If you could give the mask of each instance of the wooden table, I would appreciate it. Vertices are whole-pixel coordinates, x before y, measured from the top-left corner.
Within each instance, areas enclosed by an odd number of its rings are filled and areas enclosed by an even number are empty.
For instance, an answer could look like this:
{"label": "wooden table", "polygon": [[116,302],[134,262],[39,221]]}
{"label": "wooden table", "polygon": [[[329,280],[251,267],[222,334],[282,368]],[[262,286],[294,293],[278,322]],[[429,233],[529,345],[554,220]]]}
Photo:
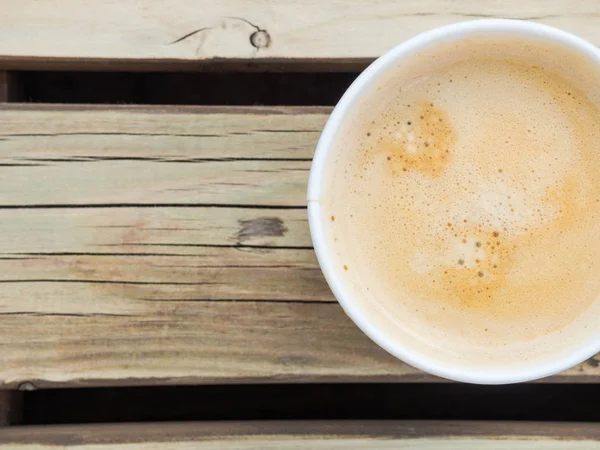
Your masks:
{"label": "wooden table", "polygon": [[[440,381],[402,363],[377,347],[345,316],[324,281],[311,246],[306,215],[305,189],[314,147],[331,107],[81,105],[21,103],[19,72],[27,70],[178,71],[334,71],[357,70],[394,45],[415,34],[439,25],[480,17],[506,17],[533,20],[557,26],[600,45],[600,3],[593,1],[463,1],[278,1],[260,2],[184,0],[156,1],[63,0],[56,2],[4,0],[0,17],[0,145],[0,385],[0,418],[7,420],[14,392],[55,387],[307,382],[427,382]],[[85,426],[27,429],[15,427],[0,432],[0,446],[17,443],[70,445],[135,443],[141,448],[165,448],[178,442],[194,448],[244,441],[244,448],[364,448],[391,448],[407,438],[417,448],[455,448],[456,442],[487,442],[491,448],[510,448],[503,439],[517,439],[524,448],[537,448],[539,435],[558,448],[599,448],[600,431],[595,424],[531,424],[365,423],[299,423],[167,424],[148,430],[135,425]],[[593,359],[542,382],[567,383],[600,383],[600,360]]]}

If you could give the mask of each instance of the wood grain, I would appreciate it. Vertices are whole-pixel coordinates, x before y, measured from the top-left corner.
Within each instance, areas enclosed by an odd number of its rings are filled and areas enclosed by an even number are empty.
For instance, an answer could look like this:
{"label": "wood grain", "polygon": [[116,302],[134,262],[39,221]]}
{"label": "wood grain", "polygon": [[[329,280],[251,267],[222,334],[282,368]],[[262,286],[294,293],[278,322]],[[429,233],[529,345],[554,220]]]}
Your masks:
{"label": "wood grain", "polygon": [[130,207],[114,208],[108,207],[86,208],[29,208],[0,210],[0,256],[11,254],[58,253],[125,253],[150,254],[159,252],[195,255],[202,250],[200,246],[272,247],[279,248],[306,249],[312,246],[305,209],[217,207],[176,207]]}
{"label": "wood grain", "polygon": [[245,109],[202,108],[86,108],[72,109],[56,107],[42,109],[5,105],[0,111],[0,206],[57,205],[143,204],[150,205],[181,204],[260,205],[305,207],[306,185],[312,154],[329,109],[299,108],[255,108],[251,114]]}
{"label": "wood grain", "polygon": [[[348,319],[334,299],[320,271],[310,241],[304,200],[307,171],[292,181],[271,170],[274,164],[308,164],[328,110],[308,108],[168,108],[4,105],[0,110],[0,269],[0,387],[28,389],[55,386],[101,386],[143,384],[352,381],[440,381],[398,361],[376,346]],[[549,379],[554,382],[600,382],[599,361],[594,359]],[[235,185],[235,170],[253,165],[261,170],[256,184]],[[203,184],[207,191],[182,198],[174,188],[180,183]]]}
{"label": "wood grain", "polygon": [[387,449],[408,448],[417,450],[484,449],[505,450],[585,450],[598,449],[600,445],[600,425],[592,423],[507,422],[381,421],[294,421],[260,422],[205,422],[95,425],[31,427],[6,429],[0,436],[0,448],[39,449],[65,448],[98,450],[116,448],[141,449],[224,449]]}
{"label": "wood grain", "polygon": [[[193,301],[214,300],[333,301],[334,299],[323,278],[312,250],[278,250],[222,248],[208,247],[197,251],[195,255],[154,254],[150,256],[135,254],[101,255],[73,254],[63,255],[8,257],[0,260],[0,312],[14,312],[14,299],[21,293],[44,295],[44,304],[35,295],[22,297],[18,305],[18,311],[64,313],[89,311],[112,312],[114,308],[127,310],[134,309],[133,305],[150,301]],[[61,297],[70,292],[80,292],[82,296],[77,303],[61,302]]]}
{"label": "wood grain", "polygon": [[108,68],[159,67],[178,71],[182,66],[197,69],[203,62],[213,64],[215,59],[246,61],[363,61],[373,59],[395,45],[418,33],[441,25],[478,18],[497,17],[531,20],[555,26],[577,34],[595,44],[600,44],[600,5],[596,2],[563,0],[548,2],[544,0],[504,1],[497,0],[479,1],[428,0],[419,2],[390,0],[371,2],[356,0],[340,3],[334,0],[316,2],[309,0],[272,2],[252,8],[238,0],[227,0],[222,2],[173,0],[166,9],[162,2],[152,2],[95,0],[87,2],[84,9],[77,0],[61,0],[61,15],[56,14],[55,5],[29,0],[5,0],[0,18],[0,60],[5,68],[49,68],[75,64],[80,68],[96,64]]}
{"label": "wood grain", "polygon": [[[356,381],[406,381],[435,380],[400,362],[373,344],[344,314],[337,304],[325,303],[237,301],[137,302],[115,303],[106,308],[102,293],[97,297],[88,285],[66,286],[61,297],[45,299],[43,287],[27,292],[50,304],[77,303],[86,296],[99,301],[102,311],[56,312],[8,312],[1,315],[2,327],[0,346],[4,351],[0,376],[4,388],[34,387],[191,384],[279,382]],[[585,379],[585,373],[595,373],[585,368],[572,381]]]}

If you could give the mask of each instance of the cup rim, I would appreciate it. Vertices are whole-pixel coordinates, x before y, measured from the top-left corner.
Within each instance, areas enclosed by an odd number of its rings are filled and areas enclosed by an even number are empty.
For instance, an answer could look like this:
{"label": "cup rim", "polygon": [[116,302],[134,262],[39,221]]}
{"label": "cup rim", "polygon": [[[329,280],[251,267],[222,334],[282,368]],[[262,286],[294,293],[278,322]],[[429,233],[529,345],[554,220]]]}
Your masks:
{"label": "cup rim", "polygon": [[508,384],[534,380],[552,375],[572,367],[592,357],[600,351],[600,335],[583,344],[567,356],[558,356],[533,367],[525,367],[503,372],[459,368],[424,355],[395,341],[379,329],[360,311],[359,305],[341,277],[341,269],[335,264],[325,235],[324,220],[321,213],[320,200],[329,153],[337,133],[350,109],[361,97],[366,88],[398,61],[423,49],[444,41],[449,38],[459,39],[487,32],[513,32],[558,42],[584,54],[600,66],[600,49],[583,39],[562,30],[535,22],[505,19],[480,19],[442,26],[420,34],[396,46],[377,59],[362,72],[346,91],[333,110],[323,130],[315,150],[309,178],[307,194],[309,225],[314,248],[322,271],[331,290],[346,313],[361,330],[372,340],[389,353],[416,368],[446,379],[477,384]]}

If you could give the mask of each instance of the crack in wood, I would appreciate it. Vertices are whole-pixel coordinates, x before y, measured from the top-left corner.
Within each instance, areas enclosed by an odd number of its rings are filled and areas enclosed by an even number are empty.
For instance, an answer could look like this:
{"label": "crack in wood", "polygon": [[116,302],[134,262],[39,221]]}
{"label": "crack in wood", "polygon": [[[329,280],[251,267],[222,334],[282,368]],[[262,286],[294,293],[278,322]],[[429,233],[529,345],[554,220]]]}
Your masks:
{"label": "crack in wood", "polygon": [[[82,256],[105,257],[151,257],[155,256],[160,257],[176,257],[197,258],[203,255],[180,253],[155,253],[151,252],[145,253],[115,252],[32,252],[30,253],[14,253],[14,255],[24,255],[43,258],[44,257],[69,256]],[[31,260],[40,258],[33,258],[29,257],[24,259]],[[0,258],[1,259],[20,259],[18,258]]]}
{"label": "crack in wood", "polygon": [[221,138],[228,135],[226,134],[201,134],[155,133],[144,133],[122,132],[64,132],[62,133],[25,133],[3,134],[1,135],[5,137],[50,137],[73,136],[136,136],[165,137],[208,137]]}
{"label": "crack in wood", "polygon": [[[193,163],[216,162],[311,162],[313,158],[280,158],[274,157],[270,158],[266,157],[225,157],[203,158],[194,158],[170,159],[163,157],[142,157],[120,156],[79,156],[81,157],[63,158],[41,158],[37,157],[15,158],[22,161],[70,163],[77,162],[75,163],[122,161],[134,161],[168,163]],[[0,166],[48,166],[43,164],[22,164],[14,163],[4,164],[0,163]]]}
{"label": "crack in wood", "polygon": [[135,246],[168,247],[187,247],[218,248],[230,248],[242,250],[246,249],[255,250],[309,250],[313,251],[314,250],[312,246],[279,246],[261,245],[235,244],[231,245],[227,244],[205,244],[161,243],[127,243],[125,244],[98,244],[98,246],[109,247]]}
{"label": "crack in wood", "polygon": [[82,317],[86,318],[95,317],[136,317],[135,315],[125,314],[99,313],[48,313],[44,312],[24,311],[16,311],[14,312],[0,312],[0,316],[23,316],[46,317]]}
{"label": "crack in wood", "polygon": [[198,203],[167,203],[145,204],[128,203],[118,204],[111,204],[99,203],[97,204],[62,204],[46,205],[42,204],[20,205],[0,205],[0,210],[5,209],[86,209],[109,208],[157,208],[161,207],[170,208],[229,208],[252,209],[285,210],[305,210],[307,205],[257,205],[235,204],[220,204]]}
{"label": "crack in wood", "polygon": [[279,304],[298,304],[309,305],[338,304],[337,300],[311,300],[289,299],[275,299],[271,300],[267,299],[212,299],[190,298],[177,299],[161,298],[142,298],[141,301],[156,302],[191,302],[214,303],[256,303]]}
{"label": "crack in wood", "polygon": [[[522,20],[535,21],[558,18],[563,18],[569,15],[563,14],[552,14],[536,16],[522,16],[515,14],[506,14],[501,17],[505,19]],[[449,11],[443,15],[451,16],[474,18],[490,18],[495,19],[499,18],[498,14],[472,13]],[[442,15],[439,11],[437,12],[426,11],[424,12],[417,12],[395,15],[395,17],[429,17]],[[579,17],[584,14],[572,14],[571,17]]]}
{"label": "crack in wood", "polygon": [[0,260],[16,261],[25,260],[31,260],[38,259],[40,258],[22,257],[15,256],[12,256],[8,257],[0,257]]}
{"label": "crack in wood", "polygon": [[[227,16],[222,19],[229,19],[239,21],[247,24],[255,30],[249,35],[248,41],[255,50],[257,52],[262,49],[267,48],[271,45],[271,37],[266,29],[261,28],[248,20],[240,17],[231,16]],[[190,38],[212,30],[218,29],[220,25],[214,25],[216,26],[198,28],[182,36],[167,44],[168,45],[174,45]]]}
{"label": "crack in wood", "polygon": [[305,130],[283,129],[260,129],[258,130],[253,130],[253,132],[268,133],[320,133],[323,131],[321,130]]}
{"label": "crack in wood", "polygon": [[22,157],[24,158],[18,157],[20,158],[14,158],[21,161],[25,161],[48,162],[87,162],[89,158],[85,157],[60,158],[38,158]]}
{"label": "crack in wood", "polygon": [[157,281],[153,282],[135,281],[125,281],[103,280],[81,279],[10,279],[8,280],[0,280],[0,284],[25,283],[74,283],[97,284],[133,285],[140,285],[159,286],[163,285],[168,286],[193,286],[216,285],[223,285],[223,283],[217,282],[161,282]]}
{"label": "crack in wood", "polygon": [[303,270],[307,269],[312,270],[319,270],[321,269],[299,267],[296,265],[229,265],[225,264],[221,265],[196,265],[192,264],[188,265],[180,264],[149,264],[148,267],[165,268],[187,268],[191,269],[200,268],[228,269],[280,269]]}
{"label": "crack in wood", "polygon": [[[514,15],[507,15],[501,16],[505,19],[525,20],[532,21],[536,21],[554,18],[560,17],[564,17],[564,14],[559,15],[553,14],[537,16],[521,16],[513,14]],[[456,13],[450,12],[449,15],[474,18],[491,18],[495,19],[498,18],[498,14],[488,14],[466,13]],[[417,16],[434,15],[440,15],[437,13],[418,13],[420,14],[413,14]]]}
{"label": "crack in wood", "polygon": [[11,163],[0,163],[0,167],[35,167],[48,166],[45,164],[29,164]]}
{"label": "crack in wood", "polygon": [[189,33],[173,41],[166,45],[172,45],[180,42],[188,38],[204,31],[207,30],[211,29],[213,27],[203,27],[205,28],[200,28]]}

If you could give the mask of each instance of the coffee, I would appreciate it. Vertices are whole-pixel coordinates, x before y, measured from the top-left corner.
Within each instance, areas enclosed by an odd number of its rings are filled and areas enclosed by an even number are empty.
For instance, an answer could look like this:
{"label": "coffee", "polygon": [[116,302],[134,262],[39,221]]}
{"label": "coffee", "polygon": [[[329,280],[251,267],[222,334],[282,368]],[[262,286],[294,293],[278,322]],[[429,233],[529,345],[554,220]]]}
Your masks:
{"label": "coffee", "polygon": [[399,65],[354,109],[333,150],[322,208],[328,223],[328,236],[338,264],[348,279],[354,297],[367,309],[389,319],[388,331],[420,351],[469,366],[501,366],[548,358],[571,351],[575,345],[598,331],[600,286],[600,82],[599,70],[583,58],[561,48],[539,43],[526,43],[500,38],[474,38],[424,51]]}

